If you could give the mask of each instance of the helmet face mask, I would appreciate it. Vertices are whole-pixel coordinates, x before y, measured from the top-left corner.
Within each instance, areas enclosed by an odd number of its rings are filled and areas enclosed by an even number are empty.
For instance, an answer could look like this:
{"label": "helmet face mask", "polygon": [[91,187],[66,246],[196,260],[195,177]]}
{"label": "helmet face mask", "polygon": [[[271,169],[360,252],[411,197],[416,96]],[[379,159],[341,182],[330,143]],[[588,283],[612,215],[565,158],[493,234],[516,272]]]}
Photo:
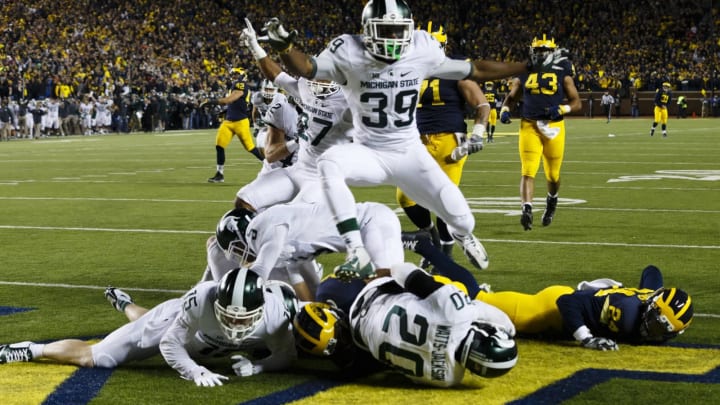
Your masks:
{"label": "helmet face mask", "polygon": [[467,370],[479,376],[487,378],[493,378],[501,376],[510,371],[516,365],[518,355],[516,342],[504,332],[489,324],[477,321],[472,326],[462,344],[456,352],[456,359],[465,366]]}
{"label": "helmet face mask", "polygon": [[236,268],[225,274],[217,286],[217,297],[214,303],[214,313],[221,329],[226,337],[234,343],[238,344],[251,334],[260,326],[263,315],[264,298],[263,291],[263,280],[257,273],[246,268]]}
{"label": "helmet face mask", "polygon": [[392,61],[400,59],[410,45],[414,28],[414,22],[409,8],[404,0],[371,0],[365,6],[362,16],[363,41],[366,48],[371,54],[382,59]]}
{"label": "helmet face mask", "polygon": [[660,288],[648,299],[646,310],[641,314],[640,335],[643,341],[650,342],[663,342],[677,336],[685,331],[689,326],[692,321],[694,312],[691,299],[688,294],[682,290],[675,288]]}
{"label": "helmet face mask", "polygon": [[270,103],[273,99],[278,90],[277,86],[270,80],[264,79],[261,84],[261,94],[263,98],[266,103]]}
{"label": "helmet face mask", "polygon": [[330,81],[322,80],[307,80],[308,87],[313,94],[318,98],[323,99],[333,94],[337,93],[340,89],[338,84],[334,82]]}

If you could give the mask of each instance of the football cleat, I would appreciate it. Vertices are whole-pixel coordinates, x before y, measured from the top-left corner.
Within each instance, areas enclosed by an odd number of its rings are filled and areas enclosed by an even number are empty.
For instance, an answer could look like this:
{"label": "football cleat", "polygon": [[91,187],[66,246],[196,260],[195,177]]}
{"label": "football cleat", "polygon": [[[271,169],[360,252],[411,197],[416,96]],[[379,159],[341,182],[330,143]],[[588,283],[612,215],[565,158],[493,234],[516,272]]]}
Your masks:
{"label": "football cleat", "polygon": [[358,247],[351,251],[344,263],[335,267],[334,272],[335,276],[341,280],[346,281],[350,281],[354,279],[362,279],[375,277],[375,268],[371,260],[369,255],[364,247]]}
{"label": "football cleat", "polygon": [[126,293],[118,288],[110,286],[106,288],[104,294],[106,298],[116,310],[120,312],[124,312],[125,307],[129,304],[133,303],[132,298]]}
{"label": "football cleat", "polygon": [[520,222],[523,227],[526,231],[532,229],[533,215],[532,210],[532,206],[528,204],[524,204],[522,208],[522,212]]}
{"label": "football cleat", "polygon": [[482,270],[487,269],[489,265],[489,258],[485,249],[479,240],[473,234],[468,234],[463,236],[452,234],[453,238],[458,241],[463,252],[473,266]]}
{"label": "football cleat", "polygon": [[0,364],[19,362],[30,362],[33,358],[32,353],[29,348],[29,347],[32,342],[27,341],[18,343],[4,345],[0,345]]}
{"label": "football cleat", "polygon": [[219,172],[215,172],[217,173],[212,177],[208,179],[208,182],[213,183],[223,183],[224,181],[224,175]]}
{"label": "football cleat", "polygon": [[546,207],[544,212],[542,216],[542,226],[549,226],[552,222],[557,205],[558,197],[552,197],[548,196],[546,199]]}

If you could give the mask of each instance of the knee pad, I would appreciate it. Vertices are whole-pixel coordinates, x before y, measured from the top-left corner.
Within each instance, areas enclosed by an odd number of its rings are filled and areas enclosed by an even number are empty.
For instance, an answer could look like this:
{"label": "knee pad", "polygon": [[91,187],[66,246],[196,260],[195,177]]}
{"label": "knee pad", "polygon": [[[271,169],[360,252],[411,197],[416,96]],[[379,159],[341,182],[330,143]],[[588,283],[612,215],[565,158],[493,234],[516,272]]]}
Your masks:
{"label": "knee pad", "polygon": [[116,368],[118,364],[116,360],[111,356],[106,353],[97,353],[93,349],[93,361],[95,367],[104,368]]}
{"label": "knee pad", "polygon": [[450,183],[440,189],[439,198],[444,209],[448,215],[439,215],[449,226],[463,234],[471,233],[475,225],[475,220],[464,197],[457,186]]}

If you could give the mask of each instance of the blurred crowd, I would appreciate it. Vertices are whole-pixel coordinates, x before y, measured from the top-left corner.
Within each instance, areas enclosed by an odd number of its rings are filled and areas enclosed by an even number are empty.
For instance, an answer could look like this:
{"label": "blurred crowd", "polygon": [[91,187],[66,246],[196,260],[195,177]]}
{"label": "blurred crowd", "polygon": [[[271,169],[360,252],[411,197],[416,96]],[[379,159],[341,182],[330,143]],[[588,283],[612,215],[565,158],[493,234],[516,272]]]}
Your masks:
{"label": "blurred crowd", "polygon": [[[238,41],[246,16],[259,28],[269,17],[278,16],[288,28],[298,29],[300,46],[310,53],[320,52],[329,39],[339,34],[361,32],[360,19],[363,3],[359,0],[280,1],[220,0],[201,2],[186,0],[72,0],[62,1],[38,0],[33,2],[0,1],[0,98],[6,106],[11,100],[80,99],[84,95],[112,97],[116,111],[125,103],[132,108],[144,108],[161,98],[165,106],[159,107],[171,127],[185,127],[182,110],[190,107],[200,117],[202,100],[225,94],[231,68],[242,67],[249,71],[251,88],[257,86],[260,76],[249,54]],[[524,60],[533,37],[545,34],[554,37],[558,45],[570,49],[577,72],[577,89],[598,91],[614,89],[628,95],[632,89],[653,91],[661,82],[670,81],[676,90],[705,90],[713,95],[720,87],[717,68],[720,57],[720,16],[717,1],[655,0],[589,2],[570,0],[506,0],[498,3],[459,1],[431,2],[408,1],[419,27],[429,20],[446,28],[452,53],[474,58],[498,60]],[[193,119],[188,125],[213,125],[212,119]]]}

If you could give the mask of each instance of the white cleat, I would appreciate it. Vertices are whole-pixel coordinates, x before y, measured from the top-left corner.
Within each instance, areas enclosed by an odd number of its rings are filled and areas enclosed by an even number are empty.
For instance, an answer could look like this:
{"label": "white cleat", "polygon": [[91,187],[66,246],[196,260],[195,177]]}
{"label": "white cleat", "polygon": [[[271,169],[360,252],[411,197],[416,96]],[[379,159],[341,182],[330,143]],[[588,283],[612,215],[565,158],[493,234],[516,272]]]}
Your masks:
{"label": "white cleat", "polygon": [[489,265],[489,258],[487,253],[481,242],[473,235],[469,234],[463,236],[452,234],[453,238],[458,242],[463,252],[473,266],[482,270],[487,269]]}

